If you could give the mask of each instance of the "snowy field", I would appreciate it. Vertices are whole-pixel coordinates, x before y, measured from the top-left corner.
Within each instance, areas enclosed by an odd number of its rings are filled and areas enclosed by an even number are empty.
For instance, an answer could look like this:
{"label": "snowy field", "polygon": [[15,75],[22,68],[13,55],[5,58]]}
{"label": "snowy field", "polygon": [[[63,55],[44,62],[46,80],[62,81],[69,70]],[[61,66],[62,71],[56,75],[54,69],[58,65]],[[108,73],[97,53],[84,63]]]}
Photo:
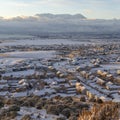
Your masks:
{"label": "snowy field", "polygon": [[0,67],[5,67],[3,66],[7,65],[10,66],[8,65],[13,65],[18,64],[24,61],[26,59],[16,58],[11,58],[4,57],[0,58]]}
{"label": "snowy field", "polygon": [[101,67],[102,67],[109,70],[109,69],[113,70],[111,69],[115,70],[120,68],[120,64],[107,64],[105,65],[101,65]]}
{"label": "snowy field", "polygon": [[26,115],[26,114],[31,115],[32,118],[36,120],[54,120],[58,118],[59,116],[63,116],[61,115],[57,116],[55,115],[51,115],[46,113],[46,110],[42,109],[44,110],[40,110],[33,108],[21,107],[20,111],[18,113],[21,115],[17,117],[16,116],[16,120],[21,120],[21,116]]}
{"label": "snowy field", "polygon": [[35,59],[40,58],[44,59],[51,58],[56,56],[55,53],[55,51],[31,51],[27,52],[29,51],[26,51],[22,52],[10,52],[2,54],[0,54],[0,67],[2,67],[6,65],[14,65],[22,62],[29,59]]}
{"label": "snowy field", "polygon": [[35,39],[33,40],[27,39],[26,40],[22,39],[20,40],[6,40],[1,42],[3,43],[0,43],[0,46],[14,46],[23,45],[27,46],[32,45],[62,45],[60,44],[69,45],[76,45],[80,44],[78,45],[85,44],[83,45],[92,44],[101,44],[101,42],[100,41],[96,41],[95,43],[95,41],[93,42],[89,41],[91,42],[83,41],[79,40],[81,41],[74,40],[64,39]]}
{"label": "snowy field", "polygon": [[[23,52],[10,52],[3,54],[2,55],[13,58],[48,58],[56,56],[55,55],[55,51],[25,51]],[[1,55],[1,54],[0,53],[0,55]]]}

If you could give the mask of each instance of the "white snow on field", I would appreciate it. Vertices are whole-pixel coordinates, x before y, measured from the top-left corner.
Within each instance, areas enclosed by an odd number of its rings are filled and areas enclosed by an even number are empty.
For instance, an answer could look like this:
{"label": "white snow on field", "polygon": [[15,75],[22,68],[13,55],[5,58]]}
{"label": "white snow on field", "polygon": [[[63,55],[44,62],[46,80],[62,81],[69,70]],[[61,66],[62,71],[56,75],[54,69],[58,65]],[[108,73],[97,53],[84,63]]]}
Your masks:
{"label": "white snow on field", "polygon": [[15,77],[25,76],[34,74],[34,70],[32,69],[30,70],[21,71],[15,72],[11,72],[3,74],[3,76],[8,76],[13,75]]}
{"label": "white snow on field", "polygon": [[5,85],[0,85],[0,89],[6,88],[9,87],[8,84],[3,84]]}
{"label": "white snow on field", "polygon": [[10,66],[8,65],[13,65],[18,64],[24,62],[24,61],[30,59],[28,60],[32,59],[36,59],[40,58],[45,59],[51,58],[56,56],[55,53],[57,52],[53,51],[26,51],[22,52],[9,52],[2,54],[0,54],[0,67],[2,67],[7,65]]}
{"label": "white snow on field", "polygon": [[27,92],[14,92],[16,93],[12,93],[12,97],[22,97],[27,96]]}
{"label": "white snow on field", "polygon": [[25,46],[28,45],[62,45],[60,44],[68,45],[72,45],[85,44],[83,45],[87,44],[91,44],[93,43],[89,42],[84,41],[86,42],[82,41],[73,41],[75,40],[71,41],[73,40],[63,39],[38,39],[32,40],[29,39],[25,40],[12,40],[12,43],[11,41],[11,40],[10,40],[6,42],[1,43],[0,46],[12,46],[25,45]]}
{"label": "white snow on field", "polygon": [[116,64],[101,64],[99,68],[92,68],[91,72],[94,72],[98,70],[103,70],[101,71],[107,70],[111,70],[109,71],[113,74],[117,71],[115,70],[119,70],[120,68],[120,64],[118,63],[114,63]]}
{"label": "white snow on field", "polygon": [[45,93],[51,94],[56,91],[52,89],[46,89],[48,88],[40,90],[36,90],[35,89],[34,94],[38,96],[45,95]]}
{"label": "white snow on field", "polygon": [[23,58],[45,58],[54,57],[55,55],[55,51],[25,51],[23,52],[12,52],[4,53],[4,55],[6,55],[8,57]]}
{"label": "white snow on field", "polygon": [[12,65],[19,64],[19,63],[24,61],[24,59],[18,58],[0,58],[0,67],[3,67],[5,65]]}
{"label": "white snow on field", "polygon": [[0,92],[0,96],[6,96],[8,93],[8,91],[2,91],[4,92]]}
{"label": "white snow on field", "polygon": [[59,117],[63,115],[55,116],[57,115],[51,115],[46,113],[46,110],[42,109],[43,110],[39,110],[35,108],[33,108],[21,107],[20,111],[18,112],[19,116],[16,117],[16,120],[21,120],[22,116],[26,115],[26,114],[31,116],[32,119],[37,120],[55,120]]}
{"label": "white snow on field", "polygon": [[107,65],[102,65],[100,66],[106,69],[120,69],[120,64],[107,64],[109,65],[105,64]]}

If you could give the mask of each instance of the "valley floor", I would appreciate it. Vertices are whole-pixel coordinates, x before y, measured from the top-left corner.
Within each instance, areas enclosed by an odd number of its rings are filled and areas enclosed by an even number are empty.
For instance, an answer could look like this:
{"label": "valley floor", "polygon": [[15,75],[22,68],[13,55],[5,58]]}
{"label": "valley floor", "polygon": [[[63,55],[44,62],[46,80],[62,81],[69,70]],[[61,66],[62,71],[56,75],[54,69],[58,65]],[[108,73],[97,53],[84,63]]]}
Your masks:
{"label": "valley floor", "polygon": [[[113,42],[115,43],[97,41],[96,43],[92,42],[85,42],[66,40],[61,40],[57,39],[51,40],[41,40],[39,39],[35,40],[25,40],[1,41],[0,46],[0,105],[1,109],[0,112],[1,120],[6,117],[16,120],[36,119],[34,120],[62,120],[66,119],[73,120],[77,119],[81,114],[84,109],[89,110],[96,104],[101,104],[105,102],[111,102],[118,105],[119,109],[120,99],[120,42]],[[7,111],[7,115],[4,113]]]}

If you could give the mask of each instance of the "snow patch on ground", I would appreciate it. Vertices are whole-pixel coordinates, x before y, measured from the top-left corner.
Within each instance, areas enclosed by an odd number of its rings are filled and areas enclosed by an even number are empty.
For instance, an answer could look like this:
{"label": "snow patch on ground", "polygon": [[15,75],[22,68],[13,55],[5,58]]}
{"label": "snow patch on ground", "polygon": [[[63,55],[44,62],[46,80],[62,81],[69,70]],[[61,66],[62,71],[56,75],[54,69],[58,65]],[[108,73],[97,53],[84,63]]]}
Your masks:
{"label": "snow patch on ground", "polygon": [[23,52],[10,52],[3,54],[6,55],[8,56],[6,57],[10,57],[21,58],[47,58],[55,56],[55,51],[25,51]]}
{"label": "snow patch on ground", "polygon": [[27,115],[25,114],[32,116],[30,117],[36,120],[56,120],[56,118],[57,118],[63,115],[55,116],[57,115],[51,115],[46,113],[46,110],[42,109],[44,110],[39,110],[35,108],[33,108],[21,107],[20,111],[18,112],[19,116],[16,117],[16,120],[21,120],[22,116]]}

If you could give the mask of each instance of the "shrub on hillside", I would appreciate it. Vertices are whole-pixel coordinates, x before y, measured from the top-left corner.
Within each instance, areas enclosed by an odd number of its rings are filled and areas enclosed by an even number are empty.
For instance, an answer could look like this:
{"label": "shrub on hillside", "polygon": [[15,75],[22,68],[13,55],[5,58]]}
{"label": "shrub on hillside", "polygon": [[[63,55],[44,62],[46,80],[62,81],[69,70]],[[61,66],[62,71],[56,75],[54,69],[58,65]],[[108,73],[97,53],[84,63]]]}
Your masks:
{"label": "shrub on hillside", "polygon": [[84,110],[83,110],[81,115],[80,115],[78,120],[118,120],[119,118],[119,109],[120,109],[117,104],[110,102],[107,103],[99,104],[93,106],[93,107],[90,111]]}

